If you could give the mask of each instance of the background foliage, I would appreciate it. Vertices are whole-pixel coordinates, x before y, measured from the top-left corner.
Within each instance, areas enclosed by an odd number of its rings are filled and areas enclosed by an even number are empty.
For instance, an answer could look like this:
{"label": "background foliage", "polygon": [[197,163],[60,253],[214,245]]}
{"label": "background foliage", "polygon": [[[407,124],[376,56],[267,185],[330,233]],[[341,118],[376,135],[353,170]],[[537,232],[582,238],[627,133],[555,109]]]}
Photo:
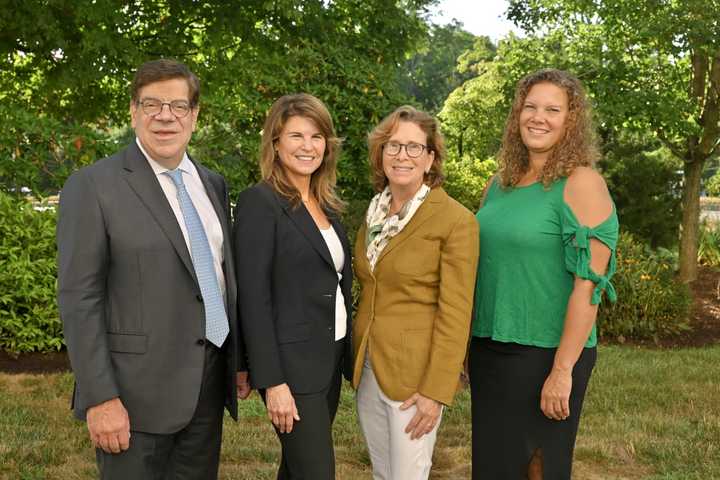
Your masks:
{"label": "background foliage", "polygon": [[617,271],[612,280],[617,292],[619,301],[613,304],[606,301],[601,305],[598,318],[598,326],[600,334],[607,338],[656,340],[661,337],[676,334],[688,329],[687,318],[689,311],[691,299],[688,287],[676,281],[673,264],[676,259],[671,252],[662,249],[658,250],[651,249],[628,233],[621,233],[617,248]]}
{"label": "background foliage", "polygon": [[15,353],[34,351],[59,350],[63,344],[61,324],[57,312],[56,299],[55,226],[55,214],[53,210],[37,211],[30,203],[0,192],[0,287],[0,349]]}
{"label": "background foliage", "polygon": [[[472,211],[476,211],[487,179],[494,173],[496,154],[517,80],[535,69],[550,67],[566,69],[581,77],[591,98],[604,156],[600,167],[613,195],[623,229],[633,235],[625,238],[626,258],[638,258],[618,274],[621,305],[604,310],[603,334],[646,337],[679,330],[680,314],[670,313],[659,292],[684,303],[685,288],[672,282],[672,269],[648,280],[643,278],[666,259],[663,248],[677,250],[682,217],[685,245],[699,212],[697,204],[703,167],[707,193],[720,192],[720,180],[705,167],[720,165],[720,115],[717,110],[720,73],[718,0],[577,2],[569,0],[511,0],[508,15],[529,33],[522,38],[511,34],[497,42],[465,32],[458,21],[441,27],[427,21],[428,10],[437,0],[278,0],[184,2],[176,0],[77,0],[5,0],[0,11],[0,116],[5,122],[0,134],[0,191],[4,192],[3,207],[18,238],[15,244],[2,238],[7,285],[20,285],[36,296],[54,291],[54,279],[38,261],[38,280],[32,286],[14,278],[23,262],[18,247],[35,233],[38,245],[33,254],[54,261],[52,213],[28,210],[22,201],[24,187],[40,198],[57,193],[70,172],[121,148],[134,138],[128,126],[128,85],[135,68],[143,61],[165,56],[182,60],[200,75],[203,85],[199,126],[190,148],[193,155],[227,177],[233,195],[259,179],[256,161],[261,126],[270,104],[281,95],[299,91],[312,92],[327,103],[344,143],[339,166],[339,189],[349,206],[344,218],[352,235],[363,216],[371,194],[366,157],[366,134],[385,114],[408,102],[439,115],[447,142],[446,190]],[[716,226],[707,225],[691,243],[699,249],[691,259],[712,265],[720,244]],[[58,342],[31,336],[4,348],[45,349],[58,347]],[[28,331],[55,315],[53,293]],[[22,312],[23,299],[6,293],[3,311]],[[651,287],[644,292],[656,307],[648,308],[632,290],[640,280]],[[681,266],[689,251],[681,245],[679,257]]]}

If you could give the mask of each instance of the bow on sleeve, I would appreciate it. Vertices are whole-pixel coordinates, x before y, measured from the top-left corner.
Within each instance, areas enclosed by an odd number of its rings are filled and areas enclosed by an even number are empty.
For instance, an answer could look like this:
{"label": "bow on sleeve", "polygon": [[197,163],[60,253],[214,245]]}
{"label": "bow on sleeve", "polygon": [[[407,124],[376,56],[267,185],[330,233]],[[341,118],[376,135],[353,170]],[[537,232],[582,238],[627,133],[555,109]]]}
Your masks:
{"label": "bow on sleeve", "polygon": [[[591,261],[590,238],[595,238],[605,244],[594,229],[584,225],[563,231],[563,238],[565,246],[572,248],[576,256],[575,265],[567,265],[571,271],[580,277],[591,281],[596,284],[591,299],[591,304],[595,305],[600,303],[603,290],[607,292],[609,300],[613,302],[617,300],[616,290],[610,281],[610,278],[614,272],[610,267],[606,275],[599,275],[593,271],[590,265]],[[614,257],[615,253],[611,247],[611,256]],[[614,265],[612,257],[609,265]]]}

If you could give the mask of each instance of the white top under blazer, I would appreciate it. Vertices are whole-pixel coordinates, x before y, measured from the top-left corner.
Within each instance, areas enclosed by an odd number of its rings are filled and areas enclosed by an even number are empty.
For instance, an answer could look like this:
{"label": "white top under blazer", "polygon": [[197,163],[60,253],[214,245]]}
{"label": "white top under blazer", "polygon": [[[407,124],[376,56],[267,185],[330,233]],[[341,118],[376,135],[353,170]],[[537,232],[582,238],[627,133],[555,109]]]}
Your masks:
{"label": "white top under blazer", "polygon": [[333,227],[331,226],[327,229],[319,229],[325,242],[329,249],[338,278],[338,283],[336,293],[335,318],[335,341],[340,340],[346,336],[347,324],[347,314],[345,306],[345,300],[340,286],[340,282],[342,278],[342,271],[345,261],[345,256],[343,248],[339,238]]}

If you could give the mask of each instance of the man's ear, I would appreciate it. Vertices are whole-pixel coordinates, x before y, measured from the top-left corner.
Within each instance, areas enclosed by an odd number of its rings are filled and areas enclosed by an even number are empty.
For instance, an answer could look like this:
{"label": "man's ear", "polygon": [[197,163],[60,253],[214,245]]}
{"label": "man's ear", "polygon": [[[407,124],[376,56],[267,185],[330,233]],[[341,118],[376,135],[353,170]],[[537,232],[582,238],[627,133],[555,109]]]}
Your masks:
{"label": "man's ear", "polygon": [[137,108],[137,103],[131,100],[130,104],[129,105],[129,111],[131,118],[131,127],[134,128],[136,127],[136,116],[138,112],[137,113],[138,106]]}
{"label": "man's ear", "polygon": [[194,108],[193,108],[191,112],[192,118],[192,129],[193,133],[196,130],[197,122],[198,117],[200,109],[199,105]]}

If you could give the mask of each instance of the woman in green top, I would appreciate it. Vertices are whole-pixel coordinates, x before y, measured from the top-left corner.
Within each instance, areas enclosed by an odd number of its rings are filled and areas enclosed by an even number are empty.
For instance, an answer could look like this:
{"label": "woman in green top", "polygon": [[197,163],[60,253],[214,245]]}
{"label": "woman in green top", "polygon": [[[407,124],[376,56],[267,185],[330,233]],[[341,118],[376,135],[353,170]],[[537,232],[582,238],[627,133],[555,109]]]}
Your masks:
{"label": "woman in green top", "polygon": [[472,398],[473,447],[473,479],[570,479],[572,456],[584,394],[596,357],[595,319],[602,292],[615,301],[615,292],[609,281],[614,271],[618,224],[614,206],[602,177],[592,168],[599,155],[592,129],[589,102],[579,81],[568,73],[551,69],[536,72],[519,81],[498,157],[500,169],[487,188],[485,200],[476,217],[480,225],[480,251],[469,362]]}

